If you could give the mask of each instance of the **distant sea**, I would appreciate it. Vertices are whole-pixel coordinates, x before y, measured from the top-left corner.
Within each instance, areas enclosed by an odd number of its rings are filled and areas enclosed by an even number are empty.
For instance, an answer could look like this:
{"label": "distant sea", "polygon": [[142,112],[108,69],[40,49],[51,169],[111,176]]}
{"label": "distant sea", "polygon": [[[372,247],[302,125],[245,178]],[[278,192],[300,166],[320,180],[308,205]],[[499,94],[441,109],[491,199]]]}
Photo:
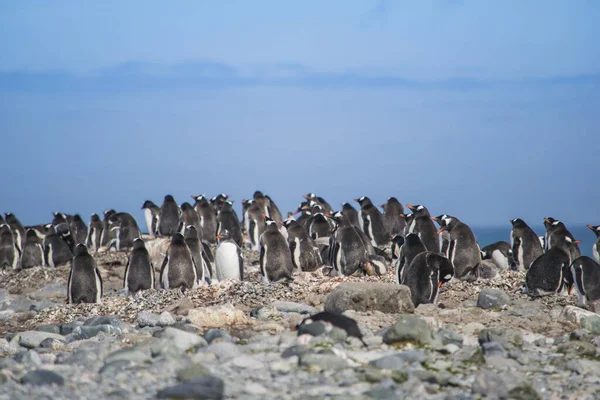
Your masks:
{"label": "distant sea", "polygon": [[[481,248],[482,247],[500,241],[505,241],[510,243],[510,237],[511,227],[509,223],[507,227],[481,227],[471,226],[472,229]],[[596,240],[595,234],[584,225],[583,227],[571,225],[567,224],[567,227],[576,239],[582,241],[579,245],[582,255],[592,257],[592,247]],[[531,227],[539,236],[543,236],[545,232],[544,227]]]}

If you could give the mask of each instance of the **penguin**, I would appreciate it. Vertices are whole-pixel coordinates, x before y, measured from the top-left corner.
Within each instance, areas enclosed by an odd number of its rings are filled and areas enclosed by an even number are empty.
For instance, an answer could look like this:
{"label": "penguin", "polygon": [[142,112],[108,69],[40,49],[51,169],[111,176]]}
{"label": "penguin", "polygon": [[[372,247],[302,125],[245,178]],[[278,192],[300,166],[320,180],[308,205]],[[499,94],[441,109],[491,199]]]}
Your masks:
{"label": "penguin", "polygon": [[543,237],[539,237],[542,242],[542,246],[544,251],[550,250],[549,249],[549,243],[550,245],[549,237],[554,229],[556,229],[556,225],[552,224],[557,221],[557,220],[551,217],[546,217],[548,218],[544,218],[544,225],[546,229],[546,231]]}
{"label": "penguin", "polygon": [[354,337],[360,340],[366,348],[367,345],[363,339],[363,335],[356,321],[353,319],[342,314],[328,311],[323,311],[306,318],[296,327],[299,335],[303,334],[303,327],[316,322],[328,324],[345,331],[348,337]]}
{"label": "penguin", "polygon": [[200,219],[200,225],[202,226],[203,234],[203,239],[212,245],[216,245],[216,237],[217,223],[215,210],[204,194],[191,197],[195,199],[194,207]]}
{"label": "penguin", "polygon": [[387,203],[380,206],[384,211],[383,215],[386,226],[388,231],[392,237],[399,235],[403,235],[404,233],[405,222],[403,217],[400,216],[404,214],[404,208],[400,202],[394,197],[389,197]]}
{"label": "penguin", "polygon": [[375,247],[387,244],[391,238],[385,223],[384,218],[380,211],[374,206],[368,197],[363,196],[354,200],[359,203],[361,207],[359,214],[359,223],[363,232],[365,232]]}
{"label": "penguin", "polygon": [[503,241],[499,241],[492,244],[486,246],[481,249],[482,260],[488,259],[492,261],[497,268],[503,270],[507,270],[511,268],[512,258],[512,251],[509,243]]}
{"label": "penguin", "polygon": [[600,264],[594,260],[586,256],[582,256],[574,260],[570,266],[569,271],[564,276],[564,281],[567,287],[569,295],[574,284],[578,294],[578,305],[583,306],[590,305],[594,312],[598,311],[596,306],[600,298]]}
{"label": "penguin", "polygon": [[346,202],[341,202],[342,209],[341,211],[345,217],[350,221],[350,223],[356,227],[360,228],[359,219],[358,220],[359,215],[357,210],[350,203]]}
{"label": "penguin", "polygon": [[323,211],[323,207],[317,204],[312,207],[310,220],[307,223],[308,227],[307,231],[308,231],[310,237],[315,240],[321,238],[328,238],[331,233],[331,226],[326,217]]}
{"label": "penguin", "polygon": [[70,225],[65,222],[64,223],[60,223],[54,227],[56,232],[61,238],[68,246],[72,253],[73,252],[77,243],[75,243],[75,238],[71,231]]}
{"label": "penguin", "polygon": [[233,210],[233,201],[225,201],[222,206],[221,210],[218,215],[217,220],[217,235],[220,235],[222,231],[226,229],[230,232],[231,238],[235,241],[237,245],[241,247],[243,244],[242,239],[241,228],[240,223],[236,215]]}
{"label": "penguin", "polygon": [[410,233],[409,231],[414,220],[414,214],[411,213],[407,214],[406,213],[400,216],[403,217],[405,221],[404,236],[406,236]]}
{"label": "penguin", "polygon": [[130,250],[133,246],[133,242],[136,238],[141,237],[141,232],[135,219],[129,213],[123,212],[119,212],[111,215],[109,219],[109,228],[113,237],[107,245],[110,247],[114,247],[117,251]]}
{"label": "penguin", "polygon": [[211,203],[216,214],[217,215],[218,215],[222,208],[224,204],[228,199],[230,197],[226,194],[222,193],[211,198],[210,203]]}
{"label": "penguin", "polygon": [[560,240],[554,237],[553,246],[547,252],[542,254],[533,261],[527,271],[523,288],[523,293],[527,294],[532,297],[536,297],[560,293],[563,289],[565,276],[569,273],[571,248],[575,242],[569,236],[565,236]]}
{"label": "penguin", "polygon": [[88,234],[88,228],[87,226],[79,214],[74,214],[71,224],[71,230],[74,236],[76,243],[86,243],[87,238]]}
{"label": "penguin", "polygon": [[394,235],[391,240],[391,256],[392,260],[397,260],[399,256],[401,247],[405,242],[404,232],[403,234]]}
{"label": "penguin", "polygon": [[101,241],[103,228],[103,224],[99,217],[96,213],[92,213],[88,231],[87,245],[90,250],[96,252],[101,246]]}
{"label": "penguin", "polygon": [[5,213],[5,221],[10,227],[15,238],[15,243],[19,250],[20,251],[23,247],[25,240],[25,230],[23,226],[17,217],[13,213],[7,212],[9,213]]}
{"label": "penguin", "polygon": [[248,223],[249,225],[248,216],[248,210],[250,206],[253,202],[253,200],[243,199],[241,200],[242,208],[242,218],[241,223],[242,233],[245,235],[249,234],[248,233]]}
{"label": "penguin", "polygon": [[264,197],[268,200],[269,204],[269,212],[271,216],[271,217],[276,223],[280,224],[283,220],[282,215],[279,209],[273,200],[267,195]]}
{"label": "penguin", "polygon": [[109,221],[112,216],[117,212],[113,209],[108,209],[103,212],[104,215],[102,223],[103,225],[100,248],[101,247],[107,246],[110,241],[114,238],[116,234],[115,231],[110,231]]}
{"label": "penguin", "polygon": [[518,270],[527,270],[533,261],[543,254],[543,248],[535,232],[521,219],[517,218],[511,220],[512,228],[510,236],[511,238],[511,246],[514,262]]}
{"label": "penguin", "polygon": [[15,270],[19,269],[20,263],[20,250],[16,243],[16,239],[9,225],[5,223],[0,226],[0,270],[10,269]]}
{"label": "penguin", "polygon": [[219,243],[217,246],[215,253],[215,267],[216,279],[220,281],[227,279],[238,281],[244,281],[244,257],[241,249],[234,240],[232,240],[228,230],[224,229],[218,236]]}
{"label": "penguin", "polygon": [[73,253],[67,244],[59,234],[57,234],[56,229],[50,224],[46,225],[48,232],[44,239],[44,252],[46,265],[50,267],[55,267],[69,263],[73,258]]}
{"label": "penguin", "polygon": [[[200,221],[200,219],[195,209],[189,203],[185,202],[181,205],[182,217],[182,221],[184,228],[192,224],[196,229],[200,241],[203,239],[203,230]],[[180,233],[184,234],[183,230]]]}
{"label": "penguin", "polygon": [[382,255],[386,255],[385,251],[373,246],[370,239],[361,229],[354,227],[355,231],[359,234],[365,249],[366,258],[361,261],[360,265],[363,273],[370,276],[376,275],[381,276],[387,272],[387,266],[386,259]]}
{"label": "penguin", "polygon": [[154,289],[155,287],[155,270],[149,253],[145,246],[144,241],[139,237],[133,240],[133,249],[129,255],[125,270],[124,279],[124,289],[131,293],[135,293],[141,290]]}
{"label": "penguin", "polygon": [[[450,242],[450,234],[448,230],[443,229],[440,234],[438,229],[438,233],[440,242],[440,250],[441,254],[448,258],[450,254],[448,254]],[[454,218],[448,215],[444,214],[437,217],[431,217],[432,220],[438,223],[441,229],[447,224],[447,220]]]}
{"label": "penguin", "polygon": [[592,250],[593,257],[596,261],[596,262],[600,263],[600,226],[597,226],[587,225],[588,229],[592,230],[596,236],[597,240],[596,241],[593,245]]}
{"label": "penguin", "polygon": [[67,214],[61,213],[57,211],[56,211],[51,214],[53,214],[52,225],[56,228],[58,225],[63,224],[68,224],[69,220]]}
{"label": "penguin", "polygon": [[408,208],[415,212],[411,216],[405,217],[408,229],[407,234],[414,233],[419,237],[421,241],[428,251],[436,252],[440,252],[439,234],[426,208],[422,205],[416,206],[407,205]]}
{"label": "penguin", "polygon": [[176,233],[178,228],[180,224],[181,216],[181,210],[179,206],[175,201],[172,195],[166,195],[164,199],[163,203],[160,208],[158,220],[158,234],[161,236],[171,236]]}
{"label": "penguin", "polygon": [[417,255],[426,251],[427,251],[425,247],[419,238],[417,234],[412,233],[407,235],[404,243],[400,249],[399,256],[396,265],[396,283],[400,284],[402,282],[405,269],[412,261]]}
{"label": "penguin", "polygon": [[144,214],[147,230],[148,235],[157,235],[158,231],[158,217],[160,212],[160,208],[156,204],[149,200],[146,200],[143,204],[141,208],[144,212]]}
{"label": "penguin", "polygon": [[344,216],[342,212],[335,212],[333,218],[337,224],[334,234],[331,236],[330,249],[330,264],[338,274],[347,276],[352,275],[361,269],[361,265],[366,257],[366,250],[358,229],[353,226],[348,219]]}
{"label": "penguin", "polygon": [[401,283],[409,287],[411,292],[411,298],[415,307],[421,304],[436,303],[439,294],[439,290],[442,284],[451,280],[454,274],[454,269],[450,260],[436,252],[426,251],[416,255],[409,265],[405,267],[403,274]]}
{"label": "penguin", "polygon": [[187,225],[184,229],[184,240],[190,251],[196,270],[196,276],[199,285],[210,284],[211,280],[210,265],[207,261],[207,256],[203,254],[203,248],[196,226],[192,225]]}
{"label": "penguin", "polygon": [[295,269],[310,272],[317,270],[323,264],[319,248],[303,227],[296,221],[292,219],[289,219],[281,223],[288,231],[288,243],[290,250],[293,264]]}
{"label": "penguin", "polygon": [[577,243],[574,237],[571,233],[566,227],[564,223],[556,219],[546,218],[544,221],[545,225],[547,224],[551,225],[547,228],[545,244],[546,250],[551,249],[557,241],[561,241],[564,236],[570,237],[574,243],[574,245],[570,247],[571,255],[570,255],[572,260],[581,257],[581,252]]}
{"label": "penguin", "polygon": [[261,278],[261,282],[266,283],[278,281],[282,279],[292,279],[293,264],[289,247],[286,240],[279,230],[276,222],[265,216],[265,230],[260,237],[260,254],[259,261]]}
{"label": "penguin", "polygon": [[176,232],[172,236],[168,250],[161,267],[160,274],[160,284],[163,289],[168,289],[181,288],[182,290],[189,289],[193,289],[197,288],[197,280],[196,267],[191,253],[189,248],[186,244],[182,234]]}
{"label": "penguin", "polygon": [[89,253],[87,247],[81,243],[76,246],[74,256],[72,260],[71,267],[68,279],[68,304],[91,303],[102,303],[103,282],[95,260]]}
{"label": "penguin", "polygon": [[445,218],[446,224],[437,232],[440,234],[444,231],[449,231],[450,241],[448,249],[448,258],[452,264],[454,269],[454,276],[460,280],[473,281],[477,279],[478,269],[481,263],[481,252],[474,235],[470,227],[455,217]]}
{"label": "penguin", "polygon": [[419,205],[413,206],[408,204],[405,206],[411,210],[415,217],[420,217],[422,216],[431,217],[429,210],[423,205]]}
{"label": "penguin", "polygon": [[261,210],[254,200],[248,200],[247,203],[247,208],[245,212],[245,217],[246,229],[248,237],[248,243],[247,247],[251,250],[255,251],[259,251],[260,247],[259,240],[261,235],[264,231],[264,223]]}
{"label": "penguin", "polygon": [[310,201],[311,200],[317,202],[322,207],[325,212],[329,214],[333,214],[334,212],[333,208],[330,205],[326,200],[322,197],[317,196],[315,193],[309,193],[303,196],[306,200]]}
{"label": "penguin", "polygon": [[43,241],[41,237],[36,230],[32,229],[28,229],[26,232],[26,238],[23,250],[21,261],[21,267],[24,269],[41,266],[44,266],[44,254]]}

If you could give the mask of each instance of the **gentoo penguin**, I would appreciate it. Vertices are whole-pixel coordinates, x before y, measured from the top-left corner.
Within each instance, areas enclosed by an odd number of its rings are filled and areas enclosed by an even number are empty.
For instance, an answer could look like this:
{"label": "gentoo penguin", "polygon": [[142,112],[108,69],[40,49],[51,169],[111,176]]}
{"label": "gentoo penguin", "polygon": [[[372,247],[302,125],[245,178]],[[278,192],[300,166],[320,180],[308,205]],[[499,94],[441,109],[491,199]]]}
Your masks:
{"label": "gentoo penguin", "polygon": [[226,194],[222,193],[215,196],[210,199],[210,202],[216,214],[218,215],[222,208],[224,203],[228,200],[229,196]]}
{"label": "gentoo penguin", "polygon": [[462,280],[473,281],[477,279],[478,269],[481,263],[481,252],[476,240],[475,236],[469,226],[456,218],[455,217],[445,219],[446,224],[440,228],[439,234],[445,230],[449,232],[450,238],[450,242],[448,250],[448,258],[453,265],[455,277]]}
{"label": "gentoo penguin", "polygon": [[210,264],[207,260],[207,257],[204,253],[204,248],[199,237],[198,231],[194,225],[187,225],[184,229],[184,240],[190,251],[196,268],[196,275],[199,285],[210,284],[211,280]]}
{"label": "gentoo penguin", "polygon": [[119,212],[111,215],[109,219],[109,231],[110,229],[112,238],[107,245],[110,247],[115,247],[117,251],[127,250],[133,248],[133,242],[136,238],[141,237],[141,233],[135,219],[129,213],[123,212]]}
{"label": "gentoo penguin", "polygon": [[86,243],[87,238],[88,234],[88,228],[87,226],[79,214],[74,214],[71,224],[72,232],[74,236],[76,243]]}
{"label": "gentoo penguin", "polygon": [[216,244],[216,237],[217,223],[215,210],[211,204],[208,200],[205,195],[200,195],[196,196],[192,196],[195,201],[194,207],[200,219],[200,223],[203,229],[203,239],[212,245]]}
{"label": "gentoo penguin", "polygon": [[13,234],[12,230],[8,224],[2,224],[0,227],[0,270],[9,269],[9,268],[15,270],[19,268],[20,258],[20,254],[19,247],[17,246],[15,237]]}
{"label": "gentoo penguin", "polygon": [[5,222],[9,225],[16,240],[15,243],[19,249],[22,249],[25,241],[25,229],[21,223],[13,213],[7,212],[9,213],[5,213]]}
{"label": "gentoo penguin", "polygon": [[333,312],[323,311],[306,318],[296,327],[299,336],[303,334],[303,327],[316,322],[328,324],[345,331],[348,337],[355,337],[361,341],[366,347],[367,345],[363,339],[363,335],[356,321],[353,319],[342,314]]}
{"label": "gentoo penguin", "polygon": [[450,261],[445,257],[435,252],[426,251],[418,254],[404,270],[401,283],[409,287],[411,292],[411,299],[416,308],[419,304],[436,303],[440,288],[442,284],[449,281],[454,274],[454,270]]}
{"label": "gentoo penguin", "polygon": [[261,282],[266,283],[278,281],[285,278],[292,279],[293,265],[290,250],[286,240],[279,230],[276,222],[265,216],[265,230],[260,237],[260,266]]}
{"label": "gentoo penguin", "polygon": [[290,250],[294,267],[299,270],[311,272],[319,268],[323,264],[320,253],[319,248],[303,227],[296,221],[291,219],[282,222],[288,233],[288,243]]}
{"label": "gentoo penguin", "polygon": [[87,244],[88,248],[94,252],[98,250],[101,246],[101,241],[103,228],[103,224],[99,217],[96,213],[92,213],[91,218],[89,225]]}
{"label": "gentoo penguin", "polygon": [[160,212],[160,208],[156,204],[149,200],[146,200],[143,204],[141,208],[144,212],[144,214],[147,230],[148,235],[156,235],[158,231],[158,217]]}
{"label": "gentoo penguin", "polygon": [[414,214],[410,213],[408,214],[404,213],[406,214],[400,215],[404,218],[405,222],[404,235],[406,236],[410,233],[409,231],[411,227],[413,221],[415,217]]}
{"label": "gentoo penguin", "polygon": [[46,225],[48,232],[44,239],[44,250],[46,265],[51,267],[55,267],[66,264],[73,259],[73,253],[70,249],[69,246],[57,232],[55,228],[50,224]]}
{"label": "gentoo penguin", "polygon": [[271,217],[275,222],[280,223],[283,221],[282,215],[279,209],[272,199],[267,195],[265,195],[265,197],[269,202],[269,210]]}
{"label": "gentoo penguin", "polygon": [[318,196],[314,193],[309,193],[303,196],[303,197],[309,201],[314,201],[321,205],[323,209],[326,213],[330,213],[333,214],[333,209],[326,200],[322,197]]}
{"label": "gentoo penguin", "polygon": [[499,241],[492,244],[486,246],[481,249],[482,260],[490,259],[500,270],[507,270],[511,268],[512,256],[512,252],[510,244],[504,241]]}
{"label": "gentoo penguin", "polygon": [[571,248],[575,242],[568,236],[564,236],[561,241],[555,238],[552,248],[535,259],[531,264],[527,271],[523,288],[523,293],[535,297],[558,293],[562,291],[564,283],[564,276],[569,273]]}
{"label": "gentoo penguin", "polygon": [[404,214],[404,208],[400,202],[394,197],[389,197],[387,203],[380,206],[384,211],[383,215],[386,226],[388,231],[392,237],[404,234],[405,220],[401,215]]}
{"label": "gentoo penguin", "polygon": [[51,214],[53,214],[52,225],[55,227],[63,223],[68,224],[69,222],[67,214],[58,212],[59,211],[56,211]]}
{"label": "gentoo penguin", "polygon": [[396,265],[396,281],[399,285],[402,282],[403,274],[405,270],[405,267],[407,267],[417,255],[427,250],[417,235],[413,233],[414,234],[409,234],[405,237],[405,241],[400,250],[398,259]]}
{"label": "gentoo penguin", "polygon": [[101,243],[100,247],[107,246],[110,240],[114,238],[115,233],[114,231],[111,233],[109,225],[109,221],[112,215],[116,214],[116,211],[113,209],[108,209],[104,211],[102,235],[101,238]]}
{"label": "gentoo penguin", "polygon": [[[448,258],[450,254],[448,254],[450,242],[450,234],[448,230],[442,229],[444,230],[438,230],[438,234],[439,234],[441,254]],[[443,228],[447,224],[447,220],[454,218],[448,215],[444,214],[437,217],[431,217],[431,219],[439,224],[440,228]]]}
{"label": "gentoo penguin", "polygon": [[600,263],[600,226],[597,226],[587,225],[588,229],[592,230],[595,234],[597,238],[596,242],[593,244],[592,251],[593,257],[596,261]]}
{"label": "gentoo penguin", "polygon": [[233,210],[233,201],[225,201],[222,206],[217,218],[217,235],[220,235],[222,231],[226,229],[230,232],[231,238],[235,241],[237,245],[241,247],[243,244],[242,239],[241,228],[240,223],[236,215]]}
{"label": "gentoo penguin", "polygon": [[76,245],[75,238],[71,231],[71,226],[67,223],[60,223],[54,226],[56,232],[63,240],[68,246],[72,253],[73,253]]}
{"label": "gentoo penguin", "polygon": [[242,281],[244,278],[244,260],[241,248],[231,238],[228,230],[224,229],[218,236],[219,243],[217,246],[215,253],[215,267],[216,279],[220,281],[227,279],[231,279],[237,281]]}
{"label": "gentoo penguin", "polygon": [[368,236],[359,228],[354,227],[354,228],[361,238],[366,253],[366,258],[362,260],[360,265],[364,274],[371,276],[375,275],[380,276],[386,273],[387,269],[387,263],[385,257],[380,254],[385,255],[385,251],[373,246]]}
{"label": "gentoo penguin", "polygon": [[361,265],[366,257],[366,250],[362,239],[358,231],[343,214],[342,212],[337,212],[332,216],[337,224],[334,234],[331,236],[330,249],[330,264],[338,274],[347,276],[352,275],[361,269]]}
{"label": "gentoo penguin", "polygon": [[563,240],[562,238],[566,236],[570,237],[574,244],[570,248],[571,253],[570,255],[572,260],[581,257],[581,252],[578,245],[579,242],[576,242],[574,237],[571,233],[566,227],[564,223],[558,220],[547,218],[544,221],[545,224],[549,224],[546,235],[547,239],[545,242],[546,251],[550,249],[554,246],[557,241],[559,242]]}
{"label": "gentoo penguin", "polygon": [[569,294],[574,284],[578,293],[578,304],[581,306],[590,305],[593,312],[598,312],[597,302],[600,300],[600,264],[586,256],[582,256],[573,261],[569,269],[569,273],[565,274],[564,278]]}
{"label": "gentoo penguin", "polygon": [[21,261],[21,265],[24,269],[33,267],[44,266],[44,254],[43,241],[41,237],[36,230],[32,229],[28,229],[26,232],[26,238],[23,250]]}
{"label": "gentoo penguin", "polygon": [[404,243],[405,241],[405,237],[403,232],[402,234],[394,235],[391,240],[391,254],[392,260],[398,259],[400,252],[401,247]]}
{"label": "gentoo penguin", "polygon": [[310,219],[307,223],[308,228],[307,229],[310,237],[315,240],[321,238],[328,238],[331,234],[331,226],[326,217],[323,209],[321,205],[315,204],[311,210],[311,215]]}
{"label": "gentoo penguin", "polygon": [[[189,203],[185,202],[181,205],[182,217],[182,221],[184,228],[192,224],[196,229],[200,241],[203,239],[203,230],[200,221],[200,219],[194,207],[192,207]],[[183,230],[181,233],[184,234]]]}
{"label": "gentoo penguin", "polygon": [[242,216],[241,223],[242,233],[246,235],[247,235],[248,231],[248,219],[247,215],[248,209],[252,203],[253,201],[254,200],[243,199],[241,200],[242,208]]}
{"label": "gentoo penguin", "polygon": [[155,270],[149,253],[145,246],[144,241],[140,238],[136,238],[133,242],[133,249],[129,255],[124,277],[124,288],[131,293],[135,293],[141,290],[151,289],[155,288]]}
{"label": "gentoo penguin", "polygon": [[513,257],[515,264],[519,270],[524,270],[528,269],[532,262],[537,258],[543,254],[543,249],[539,239],[535,232],[521,219],[517,218],[511,220],[512,228],[510,238],[511,236],[511,246]]}
{"label": "gentoo penguin", "polygon": [[246,225],[246,230],[248,237],[248,242],[247,247],[251,250],[255,251],[259,251],[260,247],[259,240],[261,235],[264,231],[265,226],[264,221],[262,215],[263,213],[259,207],[254,200],[249,200],[246,202],[247,206],[245,213],[244,221]]}
{"label": "gentoo penguin", "polygon": [[359,214],[359,223],[363,232],[365,232],[375,247],[387,244],[391,238],[386,226],[383,216],[379,210],[374,206],[368,197],[363,196],[354,200],[359,203],[361,207]]}
{"label": "gentoo penguin", "polygon": [[172,195],[166,195],[159,211],[158,230],[159,235],[164,236],[171,236],[176,233],[180,223],[181,215],[181,210],[179,206],[175,201]]}
{"label": "gentoo penguin", "polygon": [[89,303],[102,303],[103,282],[95,260],[88,252],[87,247],[81,243],[75,247],[75,254],[72,261],[68,281],[68,304]]}
{"label": "gentoo penguin", "polygon": [[161,267],[160,274],[160,284],[163,289],[172,289],[176,288],[187,289],[195,289],[197,286],[197,277],[195,264],[189,248],[186,244],[183,236],[179,233],[175,233],[172,237],[168,250]]}
{"label": "gentoo penguin", "polygon": [[405,215],[406,224],[408,230],[406,234],[414,233],[418,236],[428,251],[440,252],[440,246],[438,230],[436,228],[426,207],[422,205],[414,206],[406,204],[408,208],[413,211],[413,215],[408,217]]}
{"label": "gentoo penguin", "polygon": [[[546,217],[548,218],[544,218],[544,225],[546,229],[546,231],[543,237],[543,239],[542,246],[544,251],[550,250],[549,249],[549,243],[550,245],[549,236],[551,235],[552,231],[556,229],[558,227],[553,223],[557,221],[557,220],[551,217]],[[541,237],[540,240],[542,240]]]}
{"label": "gentoo penguin", "polygon": [[351,224],[358,228],[360,228],[359,219],[359,215],[357,210],[351,204],[347,202],[345,202],[341,203],[342,207],[341,211],[345,217],[349,220]]}
{"label": "gentoo penguin", "polygon": [[254,203],[260,209],[261,213],[272,219],[269,199],[260,191],[255,191],[253,195],[253,199]]}

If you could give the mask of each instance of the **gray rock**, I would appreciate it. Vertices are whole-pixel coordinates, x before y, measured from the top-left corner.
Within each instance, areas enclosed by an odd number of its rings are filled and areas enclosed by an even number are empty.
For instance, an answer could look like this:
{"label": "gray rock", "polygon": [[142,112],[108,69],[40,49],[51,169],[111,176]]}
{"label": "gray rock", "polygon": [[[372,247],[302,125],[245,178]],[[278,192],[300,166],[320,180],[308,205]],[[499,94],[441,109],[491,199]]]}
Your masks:
{"label": "gray rock", "polygon": [[29,294],[29,297],[35,300],[40,300],[63,299],[67,291],[67,284],[50,284],[44,286]]}
{"label": "gray rock", "polygon": [[207,346],[206,340],[199,335],[174,328],[170,327],[166,327],[164,330],[157,332],[157,337],[171,341],[182,353],[191,349]]}
{"label": "gray rock", "polygon": [[410,295],[410,289],[403,285],[399,285],[391,283],[368,282],[341,283],[333,292],[328,295],[325,301],[325,311],[342,313],[347,310],[364,311],[380,311],[386,313],[414,313],[414,307]]}
{"label": "gray rock", "polygon": [[221,329],[209,329],[203,336],[206,341],[210,344],[218,342],[224,342],[235,343],[235,339],[229,335],[228,331]]}
{"label": "gray rock", "polygon": [[7,356],[11,356],[16,354],[20,351],[20,347],[17,343],[13,342],[9,342],[5,339],[0,339],[0,357]]}
{"label": "gray rock", "polygon": [[293,345],[282,352],[281,357],[282,358],[287,359],[296,356],[300,357],[301,355],[306,353],[308,352],[308,348],[304,346],[297,345]]}
{"label": "gray rock", "polygon": [[387,369],[394,370],[405,369],[407,366],[407,361],[395,354],[390,355],[368,362],[371,366],[383,369]]}
{"label": "gray rock", "polygon": [[49,333],[60,334],[60,327],[56,325],[39,325],[36,329],[36,331],[49,332]]}
{"label": "gray rock", "polygon": [[595,313],[575,306],[565,306],[562,312],[561,317],[570,322],[578,324],[582,324],[584,320],[589,317],[595,317],[599,315]]}
{"label": "gray rock", "polygon": [[25,365],[28,368],[36,368],[41,366],[42,365],[42,361],[38,353],[34,350],[30,350],[26,352],[23,352],[23,355],[18,361]]}
{"label": "gray rock", "polygon": [[214,399],[219,400],[223,398],[225,385],[222,379],[214,376],[209,376],[207,377],[202,377],[192,381],[165,388],[157,393],[157,398],[186,399]]}
{"label": "gray rock", "polygon": [[299,362],[301,366],[314,367],[327,371],[344,369],[350,366],[347,360],[341,358],[335,355],[331,354],[325,354],[305,353],[300,356]]}
{"label": "gray rock", "polygon": [[523,341],[522,337],[520,333],[514,329],[508,328],[485,328],[480,331],[478,335],[478,340],[481,345],[488,342],[495,342],[501,345],[507,350],[520,349],[523,345]]}
{"label": "gray rock", "polygon": [[21,383],[25,385],[46,385],[55,384],[60,386],[64,385],[64,378],[60,375],[52,371],[42,369],[38,369],[27,373],[21,379]]}
{"label": "gray rock", "polygon": [[211,372],[204,364],[200,363],[192,363],[186,367],[177,371],[177,377],[178,381],[183,382],[188,382],[193,381],[197,379],[211,376]]}
{"label": "gray rock", "polygon": [[280,301],[276,301],[271,304],[280,312],[284,312],[288,313],[291,312],[303,314],[313,314],[317,313],[317,309],[311,306],[304,304],[292,302]]}
{"label": "gray rock", "polygon": [[153,327],[158,325],[159,321],[159,315],[148,311],[142,311],[138,313],[137,318],[138,325],[142,328],[145,327]]}
{"label": "gray rock", "polygon": [[20,312],[29,311],[34,304],[32,300],[25,296],[19,295],[7,295],[1,303],[0,301],[0,311],[9,310],[13,312]]}
{"label": "gray rock", "polygon": [[327,333],[328,329],[328,325],[319,321],[311,323],[302,325],[298,327],[298,335],[302,335],[307,334],[313,336],[319,336]]}
{"label": "gray rock", "polygon": [[165,311],[160,314],[158,321],[158,325],[162,327],[170,326],[176,323],[177,322],[174,316],[170,313],[167,311]]}
{"label": "gray rock", "polygon": [[561,353],[569,355],[582,356],[596,356],[596,347],[592,344],[588,342],[580,341],[569,341],[558,346],[557,351]]}
{"label": "gray rock", "polygon": [[121,349],[114,352],[108,355],[105,359],[105,364],[108,364],[118,360],[126,360],[132,363],[141,364],[145,364],[153,362],[150,356],[146,351],[136,347],[131,347],[129,348]]}
{"label": "gray rock", "polygon": [[571,340],[585,340],[589,338],[590,337],[590,333],[585,329],[581,328],[575,330],[570,333],[569,338]]}
{"label": "gray rock", "polygon": [[479,294],[477,302],[477,307],[484,308],[482,309],[498,308],[503,306],[509,304],[511,300],[508,294],[503,291],[498,289],[488,288],[483,288]]}
{"label": "gray rock", "polygon": [[473,394],[478,394],[491,399],[508,399],[508,389],[502,377],[496,372],[490,371],[492,370],[483,369],[475,375],[474,381],[472,385],[472,390]]}
{"label": "gray rock", "polygon": [[109,335],[121,335],[121,329],[116,327],[113,325],[85,325],[76,327],[66,338],[69,343],[73,341],[87,339],[94,337],[101,333]]}
{"label": "gray rock", "polygon": [[53,338],[46,338],[40,343],[39,348],[54,350],[58,350],[64,346],[64,343],[57,340]]}
{"label": "gray rock", "polygon": [[279,318],[281,315],[279,311],[273,306],[269,306],[265,306],[258,309],[257,310],[253,316],[259,320],[264,321],[266,321]]}
{"label": "gray rock", "polygon": [[123,322],[117,317],[113,316],[94,316],[85,321],[84,326],[110,325],[116,328],[120,328],[123,326]]}
{"label": "gray rock", "polygon": [[30,311],[38,312],[43,310],[57,306],[58,304],[54,302],[46,300],[42,301],[35,302],[30,308]]}
{"label": "gray rock", "polygon": [[600,315],[596,316],[590,316],[586,318],[582,321],[582,326],[593,335],[600,335]]}
{"label": "gray rock", "polygon": [[388,329],[383,338],[384,343],[389,344],[407,342],[413,342],[422,345],[429,345],[435,343],[436,340],[432,331],[424,320],[418,317],[410,315],[402,315],[396,323]]}
{"label": "gray rock", "polygon": [[239,356],[243,352],[242,347],[236,345],[231,343],[225,342],[217,342],[201,349],[200,351],[204,353],[211,353],[215,355],[219,360],[223,361]]}
{"label": "gray rock", "polygon": [[65,337],[54,333],[45,332],[37,331],[27,331],[19,334],[19,345],[28,348],[34,348],[39,346],[42,341],[48,338],[52,338],[59,341],[64,343],[66,342]]}
{"label": "gray rock", "polygon": [[462,335],[458,333],[448,329],[443,328],[439,330],[438,331],[438,336],[441,340],[444,345],[453,344],[457,345],[458,346],[462,346],[463,342],[464,339]]}
{"label": "gray rock", "polygon": [[73,322],[69,323],[65,323],[60,325],[60,334],[63,335],[67,335],[73,332],[73,330],[79,326],[80,326],[84,325],[80,322]]}

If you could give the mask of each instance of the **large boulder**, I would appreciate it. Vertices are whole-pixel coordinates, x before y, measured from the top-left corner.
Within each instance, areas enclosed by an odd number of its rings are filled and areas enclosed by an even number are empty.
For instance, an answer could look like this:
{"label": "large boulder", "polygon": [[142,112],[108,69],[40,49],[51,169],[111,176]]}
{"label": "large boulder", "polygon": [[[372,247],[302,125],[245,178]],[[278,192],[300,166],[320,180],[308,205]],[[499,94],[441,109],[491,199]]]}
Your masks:
{"label": "large boulder", "polygon": [[331,293],[327,297],[325,301],[325,311],[341,313],[348,310],[363,311],[379,311],[385,313],[414,313],[414,306],[411,299],[410,289],[407,286],[390,283],[368,282],[355,282],[341,284]]}

